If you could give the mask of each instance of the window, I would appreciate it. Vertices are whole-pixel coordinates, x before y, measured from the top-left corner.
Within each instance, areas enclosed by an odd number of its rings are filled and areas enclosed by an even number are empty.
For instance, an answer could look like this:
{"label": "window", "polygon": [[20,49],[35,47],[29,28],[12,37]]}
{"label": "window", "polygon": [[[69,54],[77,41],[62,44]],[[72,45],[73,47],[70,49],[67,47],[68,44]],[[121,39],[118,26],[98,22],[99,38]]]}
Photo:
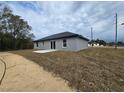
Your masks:
{"label": "window", "polygon": [[38,42],[36,42],[36,46],[38,47]]}
{"label": "window", "polygon": [[65,38],[63,41],[63,47],[67,47],[67,40]]}

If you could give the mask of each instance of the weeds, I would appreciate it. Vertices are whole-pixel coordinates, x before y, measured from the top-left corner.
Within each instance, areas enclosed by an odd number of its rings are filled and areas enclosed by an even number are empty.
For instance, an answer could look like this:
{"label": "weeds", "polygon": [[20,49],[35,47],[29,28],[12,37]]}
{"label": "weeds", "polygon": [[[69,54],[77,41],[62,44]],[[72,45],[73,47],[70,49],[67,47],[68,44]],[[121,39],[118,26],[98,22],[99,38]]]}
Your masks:
{"label": "weeds", "polygon": [[32,52],[34,50],[28,50],[14,51],[11,53],[15,53],[20,55],[37,63],[42,66],[43,66],[44,69],[50,72],[51,72],[57,76],[61,77],[67,81],[68,81],[69,86],[77,89],[77,91],[124,91],[124,49],[120,49],[116,50],[108,48],[91,48],[93,49],[88,49],[77,52],[65,52],[61,51],[43,54],[39,54]]}

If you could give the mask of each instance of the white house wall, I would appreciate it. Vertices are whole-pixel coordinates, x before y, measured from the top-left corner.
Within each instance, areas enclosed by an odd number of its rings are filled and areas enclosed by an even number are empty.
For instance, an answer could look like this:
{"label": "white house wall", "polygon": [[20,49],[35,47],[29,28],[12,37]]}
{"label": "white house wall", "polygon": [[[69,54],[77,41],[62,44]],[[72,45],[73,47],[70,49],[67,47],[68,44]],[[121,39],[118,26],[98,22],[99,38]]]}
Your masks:
{"label": "white house wall", "polygon": [[78,38],[76,38],[77,45],[76,43],[77,47],[76,50],[77,48],[77,52],[78,51],[82,49],[84,49],[88,48],[88,41]]}
{"label": "white house wall", "polygon": [[38,42],[38,48],[35,41],[34,45],[34,49],[43,49],[43,43],[42,42]]}
{"label": "white house wall", "polygon": [[44,45],[43,49],[51,49],[51,42],[49,41],[44,41]]}
{"label": "white house wall", "polygon": [[[56,49],[60,50],[73,51],[77,51],[88,47],[88,42],[79,38],[65,38],[67,42],[67,46],[65,49],[63,46],[63,39],[60,39],[54,40],[56,43]],[[44,45],[43,46],[43,42],[38,42],[38,46],[37,48],[36,43],[34,43],[34,49],[51,49],[51,41],[44,41]]]}
{"label": "white house wall", "polygon": [[76,49],[76,38],[67,38],[66,40],[67,44],[67,47],[65,49],[63,46],[63,39],[60,39],[56,40],[56,49],[70,51],[68,50],[75,51]]}

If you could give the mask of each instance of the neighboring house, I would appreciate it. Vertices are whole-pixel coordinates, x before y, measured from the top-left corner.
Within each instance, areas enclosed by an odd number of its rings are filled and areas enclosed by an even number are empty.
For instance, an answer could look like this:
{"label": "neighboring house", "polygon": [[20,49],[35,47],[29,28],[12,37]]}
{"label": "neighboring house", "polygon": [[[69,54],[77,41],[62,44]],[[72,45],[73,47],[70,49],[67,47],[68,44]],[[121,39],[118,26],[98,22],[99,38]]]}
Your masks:
{"label": "neighboring house", "polygon": [[88,41],[90,41],[86,38],[78,34],[73,33],[69,32],[63,32],[61,33],[60,33],[48,36],[41,39],[37,40],[34,41],[34,49],[55,49],[60,50],[75,51],[79,51],[79,50],[88,48]]}
{"label": "neighboring house", "polygon": [[97,47],[101,45],[99,43],[95,43],[94,42],[93,46]]}
{"label": "neighboring house", "polygon": [[[105,45],[101,45],[98,43],[93,43],[93,47],[101,47]],[[88,44],[88,47],[92,47],[92,44]]]}

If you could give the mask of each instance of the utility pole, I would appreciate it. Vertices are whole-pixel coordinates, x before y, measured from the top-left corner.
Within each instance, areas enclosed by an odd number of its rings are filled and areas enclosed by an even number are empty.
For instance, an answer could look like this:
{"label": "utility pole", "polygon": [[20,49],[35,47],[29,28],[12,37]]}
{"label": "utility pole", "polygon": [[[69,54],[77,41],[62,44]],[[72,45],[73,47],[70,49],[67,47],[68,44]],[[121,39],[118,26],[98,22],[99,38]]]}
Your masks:
{"label": "utility pole", "polygon": [[117,12],[115,15],[115,22],[116,20],[115,25],[115,49],[117,49],[117,20],[118,22],[117,16]]}
{"label": "utility pole", "polygon": [[93,47],[93,28],[91,26],[91,44]]}

